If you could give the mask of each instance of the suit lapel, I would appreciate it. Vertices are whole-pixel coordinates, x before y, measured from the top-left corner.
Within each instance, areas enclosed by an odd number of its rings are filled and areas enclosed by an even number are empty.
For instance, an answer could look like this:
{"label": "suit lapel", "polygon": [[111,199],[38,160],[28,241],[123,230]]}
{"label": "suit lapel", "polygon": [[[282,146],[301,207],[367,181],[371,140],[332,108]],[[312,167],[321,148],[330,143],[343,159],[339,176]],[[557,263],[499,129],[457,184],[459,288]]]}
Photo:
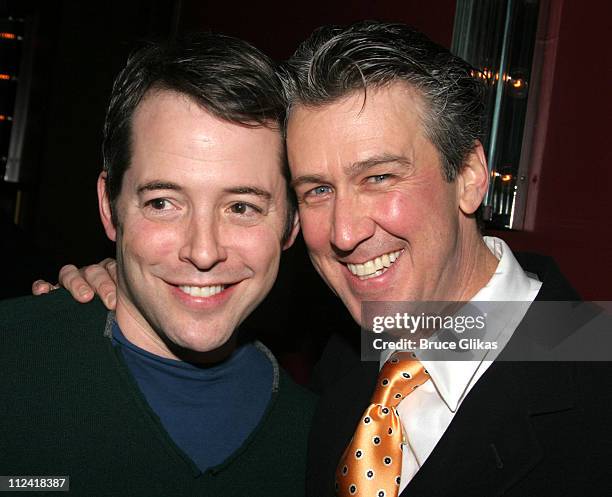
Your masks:
{"label": "suit lapel", "polygon": [[445,433],[430,456],[401,495],[402,497],[426,495],[431,496],[497,496],[503,494],[537,465],[543,454],[532,420],[533,415],[546,415],[573,407],[571,365],[552,363],[518,363],[500,362],[492,365],[468,395]]}
{"label": "suit lapel", "polygon": [[[533,468],[542,457],[542,449],[531,421],[533,415],[544,415],[571,408],[573,404],[571,369],[568,365],[500,362],[492,365],[470,392],[447,430],[430,456],[401,495],[402,497],[417,496],[500,496]],[[328,389],[315,422],[319,427],[317,440],[310,443],[323,445],[316,450],[318,463],[328,470],[316,476],[322,486],[320,495],[328,495],[322,491],[333,487],[333,471],[349,441],[374,389],[378,372],[378,362],[359,362]]]}
{"label": "suit lapel", "polygon": [[402,496],[419,495],[445,496],[456,495],[476,496],[481,495],[494,496],[499,495],[519,477],[535,465],[541,456],[541,451],[526,414],[518,409],[512,383],[508,389],[507,368],[492,366],[468,395],[450,425],[432,453],[402,494]]}
{"label": "suit lapel", "polygon": [[[469,393],[450,425],[430,456],[401,495],[402,497],[426,495],[430,497],[441,496],[494,496],[503,494],[538,464],[544,455],[531,416],[545,416],[574,407],[574,365],[565,363],[546,363],[528,362],[516,363],[499,361],[492,365]],[[578,296],[550,258],[528,255],[516,255],[525,270],[537,273],[544,283],[535,300],[579,300]],[[527,333],[538,333],[538,329],[529,329],[529,311],[507,346],[511,347]]]}

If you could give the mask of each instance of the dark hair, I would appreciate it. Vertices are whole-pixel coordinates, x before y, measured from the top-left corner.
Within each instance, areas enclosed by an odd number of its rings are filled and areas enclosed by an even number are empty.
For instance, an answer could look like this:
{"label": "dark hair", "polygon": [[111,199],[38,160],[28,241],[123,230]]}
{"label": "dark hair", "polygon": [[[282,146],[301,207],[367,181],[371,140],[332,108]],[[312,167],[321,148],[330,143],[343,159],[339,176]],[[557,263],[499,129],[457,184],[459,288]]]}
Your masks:
{"label": "dark hair", "polygon": [[[149,43],[131,54],[124,69],[118,75],[114,83],[104,126],[103,153],[104,169],[107,173],[106,187],[112,209],[113,223],[118,225],[115,204],[120,193],[124,174],[131,162],[132,121],[135,110],[150,90],[171,90],[188,96],[209,113],[229,122],[246,126],[280,128],[284,119],[286,103],[274,63],[264,54],[247,42],[231,37],[213,33],[202,32],[191,34],[179,39],[158,43]],[[291,231],[296,205],[294,194],[289,185],[289,173],[284,145],[281,150],[282,172],[287,184],[287,212],[283,240],[287,239]]]}
{"label": "dark hair", "polygon": [[444,175],[449,182],[454,180],[465,158],[483,134],[484,86],[473,75],[473,68],[467,63],[433,42],[421,33],[405,25],[372,21],[363,21],[347,27],[327,26],[317,29],[297,50],[284,67],[284,83],[288,104],[287,117],[294,105],[319,106],[333,102],[357,90],[367,91],[367,87],[381,87],[401,80],[418,90],[426,105],[423,125],[426,133],[441,155]]}

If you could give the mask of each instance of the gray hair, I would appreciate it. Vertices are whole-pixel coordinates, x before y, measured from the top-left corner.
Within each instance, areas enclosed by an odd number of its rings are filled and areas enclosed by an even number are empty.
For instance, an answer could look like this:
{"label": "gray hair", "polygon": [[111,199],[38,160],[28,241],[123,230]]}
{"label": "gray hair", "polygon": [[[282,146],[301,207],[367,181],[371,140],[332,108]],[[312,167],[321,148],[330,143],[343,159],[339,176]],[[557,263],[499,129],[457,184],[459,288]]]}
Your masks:
{"label": "gray hair", "polygon": [[346,27],[325,26],[316,30],[296,51],[283,67],[284,88],[288,101],[288,117],[293,106],[300,105],[315,107],[331,103],[355,91],[363,90],[366,95],[368,87],[377,88],[403,81],[417,90],[425,103],[425,114],[422,118],[426,135],[441,154],[444,177],[450,182],[454,180],[464,160],[483,134],[484,112],[484,86],[474,75],[474,70],[469,64],[433,42],[420,32],[402,24],[365,21]]}

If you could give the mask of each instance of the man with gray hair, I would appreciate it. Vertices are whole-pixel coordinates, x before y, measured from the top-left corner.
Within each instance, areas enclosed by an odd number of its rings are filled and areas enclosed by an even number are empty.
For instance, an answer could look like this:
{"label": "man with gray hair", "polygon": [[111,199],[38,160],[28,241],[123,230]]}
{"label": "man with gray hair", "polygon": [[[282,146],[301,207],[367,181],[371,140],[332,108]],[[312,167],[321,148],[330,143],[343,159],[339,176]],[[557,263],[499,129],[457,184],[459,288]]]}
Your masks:
{"label": "man with gray hair", "polygon": [[[512,345],[525,332],[528,305],[535,300],[577,300],[577,295],[549,262],[534,258],[524,268],[538,274],[544,283],[527,273],[502,239],[481,236],[477,222],[478,210],[488,187],[488,170],[481,142],[483,115],[483,87],[468,64],[414,30],[399,24],[364,22],[344,28],[324,26],[299,46],[287,65],[286,87],[289,100],[286,133],[292,183],[297,195],[302,232],[315,268],[360,324],[368,326],[362,311],[363,302],[445,302],[514,301],[524,305],[505,305],[487,324],[487,331],[499,343]],[[606,468],[611,452],[608,424],[611,379],[608,364],[496,362],[492,351],[476,351],[471,360],[419,361],[424,354],[381,354],[380,363],[361,362],[355,340],[333,335],[316,372],[323,394],[315,417],[309,444],[308,494],[313,497],[361,495],[388,497],[415,495],[443,496],[608,495],[611,489]]]}

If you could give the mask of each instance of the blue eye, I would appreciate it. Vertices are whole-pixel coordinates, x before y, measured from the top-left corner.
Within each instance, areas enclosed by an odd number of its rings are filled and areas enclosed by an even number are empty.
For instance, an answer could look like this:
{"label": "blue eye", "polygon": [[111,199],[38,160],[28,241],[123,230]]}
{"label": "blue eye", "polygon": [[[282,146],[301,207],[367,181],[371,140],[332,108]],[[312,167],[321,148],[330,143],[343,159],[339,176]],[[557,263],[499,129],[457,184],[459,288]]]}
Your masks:
{"label": "blue eye", "polygon": [[327,186],[317,186],[311,190],[306,193],[308,195],[321,196],[327,194],[331,192],[331,187]]}
{"label": "blue eye", "polygon": [[390,177],[392,175],[388,174],[382,174],[378,175],[367,177],[367,181],[371,183],[380,183],[384,181]]}

